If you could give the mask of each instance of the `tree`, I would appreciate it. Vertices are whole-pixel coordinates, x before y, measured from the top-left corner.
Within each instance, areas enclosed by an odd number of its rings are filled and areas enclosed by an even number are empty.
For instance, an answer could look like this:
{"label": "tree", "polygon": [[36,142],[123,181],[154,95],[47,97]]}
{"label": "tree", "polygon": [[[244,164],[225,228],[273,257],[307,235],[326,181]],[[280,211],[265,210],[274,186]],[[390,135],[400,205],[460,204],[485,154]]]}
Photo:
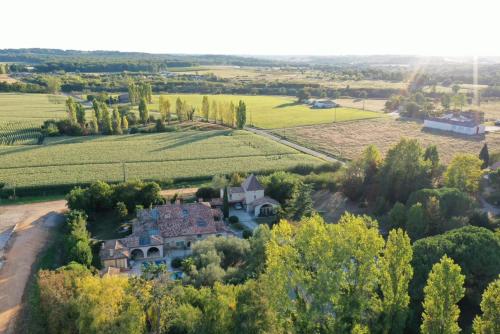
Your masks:
{"label": "tree", "polygon": [[78,325],[79,332],[92,334],[109,333],[118,333],[139,334],[144,332],[145,328],[145,315],[136,297],[129,293],[129,283],[127,277],[106,275],[102,278],[95,276],[88,276],[81,279],[78,284],[78,294],[77,307],[79,312]]}
{"label": "tree", "polygon": [[445,111],[449,110],[451,105],[451,98],[449,94],[444,93],[441,97],[440,101],[442,106]]}
{"label": "tree", "polygon": [[105,134],[109,135],[113,133],[113,125],[112,118],[107,108],[104,104],[101,105],[102,111],[102,120],[101,125],[102,133]]}
{"label": "tree", "polygon": [[60,90],[61,86],[61,82],[59,78],[54,76],[46,76],[44,80],[47,88],[47,92],[51,94],[57,94]]}
{"label": "tree", "polygon": [[68,116],[68,119],[72,125],[77,123],[76,106],[76,105],[72,97],[68,97],[68,98],[66,101],[66,108]]}
{"label": "tree", "polygon": [[381,187],[382,195],[387,199],[394,202],[399,201],[403,203],[407,200],[409,195],[416,190],[428,187],[431,183],[430,172],[430,163],[424,159],[422,148],[417,140],[402,138],[399,143],[389,149],[385,160],[380,170],[379,179]]}
{"label": "tree", "polygon": [[229,216],[229,208],[228,191],[227,186],[224,187],[223,200],[223,212],[224,218],[228,218]]}
{"label": "tree", "polygon": [[112,119],[113,134],[118,135],[119,135],[123,134],[121,121],[121,117],[117,109],[114,109],[113,112],[113,121]]}
{"label": "tree", "polygon": [[168,123],[170,122],[171,114],[171,108],[170,101],[167,96],[161,95],[159,99],[159,111],[161,119],[162,123],[163,122],[167,121]]}
{"label": "tree", "polygon": [[273,227],[266,251],[266,272],[262,277],[262,285],[273,311],[277,316],[278,325],[286,332],[307,333],[315,332],[342,333],[351,333],[353,329],[367,326],[378,318],[379,292],[379,257],[383,249],[384,242],[378,231],[378,223],[365,216],[357,216],[346,214],[335,224],[327,224],[318,216],[305,219],[295,226],[283,221]]}
{"label": "tree", "polygon": [[76,324],[79,314],[76,304],[77,296],[76,286],[78,280],[91,275],[90,270],[84,266],[73,262],[66,266],[61,267],[54,271],[46,270],[40,270],[37,275],[37,282],[36,286],[39,293],[39,305],[41,313],[41,317],[44,322],[45,328],[38,328],[44,332],[52,334],[67,333],[77,333],[78,329]]}
{"label": "tree", "polygon": [[117,202],[115,207],[116,213],[121,220],[123,220],[127,217],[128,213],[128,210],[126,205],[122,202]]}
{"label": "tree", "polygon": [[457,95],[461,88],[458,84],[454,84],[452,87],[452,91],[454,95]]}
{"label": "tree", "polygon": [[179,122],[182,122],[183,118],[183,104],[182,100],[178,97],[176,100],[176,112],[177,118]]}
{"label": "tree", "polygon": [[433,334],[437,333],[450,334],[458,333],[461,331],[458,325],[458,319],[460,310],[457,304],[463,297],[465,290],[463,286],[464,282],[465,276],[461,274],[461,267],[446,255],[441,258],[439,263],[434,264],[428,278],[424,291],[425,296],[423,304],[424,310],[422,317],[423,321],[421,327],[422,334]]}
{"label": "tree", "polygon": [[82,104],[81,103],[77,103],[76,106],[76,119],[78,123],[82,126],[84,126],[86,121],[85,119],[86,113],[85,115],[85,110]]}
{"label": "tree", "polygon": [[209,101],[207,96],[203,96],[202,103],[201,112],[202,110],[202,117],[208,122],[210,110],[210,106]]}
{"label": "tree", "polygon": [[87,217],[82,211],[70,211],[66,216],[66,222],[69,233],[66,238],[66,244],[67,262],[74,261],[88,267],[92,262],[92,251],[90,245],[90,235],[86,228],[87,220],[86,222]]}
{"label": "tree", "polygon": [[238,106],[236,110],[236,125],[238,129],[242,129],[245,126],[246,122],[246,106],[244,102],[240,100]]}
{"label": "tree", "polygon": [[368,95],[366,91],[362,91],[359,93],[359,97],[363,100],[363,110],[365,110],[365,103],[367,95]]}
{"label": "tree", "polygon": [[400,228],[404,228],[406,224],[407,215],[407,211],[405,205],[399,202],[396,202],[391,210],[389,211],[388,216],[389,228],[392,229]]}
{"label": "tree", "polygon": [[296,175],[286,172],[282,171],[278,171],[264,177],[260,180],[266,191],[266,194],[280,202],[281,206],[284,207],[286,206],[288,201],[295,195],[299,188],[301,183],[300,179]]}
{"label": "tree", "polygon": [[459,109],[463,110],[463,106],[466,104],[467,100],[466,96],[463,94],[458,94],[454,96],[453,97],[453,104],[455,109],[461,108]]}
{"label": "tree", "polygon": [[149,118],[149,113],[147,103],[145,98],[141,98],[140,102],[139,103],[139,112],[140,118],[142,123],[145,124],[148,122]]}
{"label": "tree", "polygon": [[136,87],[135,83],[132,82],[128,84],[128,91],[130,103],[133,105],[135,105],[138,103],[139,99],[137,85]]}
{"label": "tree", "polygon": [[481,167],[483,163],[479,158],[470,154],[456,154],[447,169],[444,176],[445,184],[448,187],[456,188],[462,191],[470,193],[474,193],[478,191],[482,172]]}
{"label": "tree", "polygon": [[500,275],[499,278],[490,283],[484,292],[482,297],[481,306],[482,315],[478,316],[474,319],[473,328],[475,334],[493,334],[500,333]]}
{"label": "tree", "polygon": [[498,268],[500,268],[500,237],[493,232],[487,229],[473,226],[467,226],[446,232],[442,234],[425,238],[418,240],[413,243],[413,251],[414,255],[412,263],[415,274],[410,286],[410,294],[413,300],[418,304],[423,300],[422,291],[426,281],[428,273],[431,269],[433,264],[439,261],[442,256],[446,255],[453,259],[462,269],[465,276],[466,297],[466,301],[475,307],[479,305],[481,299],[481,295],[491,281],[498,277]]}
{"label": "tree", "polygon": [[427,227],[424,223],[425,217],[425,212],[421,203],[417,203],[412,205],[408,211],[408,215],[407,217],[405,230],[407,231],[412,240],[416,240],[421,238],[427,235]]}
{"label": "tree", "polygon": [[128,130],[129,126],[128,124],[128,120],[126,116],[123,116],[122,119],[122,123],[121,121],[122,127],[123,130]]}
{"label": "tree", "polygon": [[484,143],[479,155],[479,159],[481,159],[483,163],[482,164],[482,169],[484,169],[488,167],[489,165],[489,153],[487,143]]}
{"label": "tree", "polygon": [[212,103],[212,105],[210,109],[210,118],[215,122],[213,123],[217,123],[218,112],[218,108],[217,104],[215,100],[213,100]]}
{"label": "tree", "polygon": [[315,213],[313,201],[311,196],[312,190],[312,185],[303,183],[301,183],[291,199],[290,204],[288,208],[288,215],[292,220],[297,221],[307,217],[312,217]]}
{"label": "tree", "polygon": [[408,235],[401,229],[391,230],[381,260],[381,280],[380,278],[382,297],[382,313],[383,333],[393,333],[391,334],[403,333],[408,312],[408,307],[410,300],[408,293],[408,289],[409,283],[413,275],[413,270],[411,263],[413,252]]}

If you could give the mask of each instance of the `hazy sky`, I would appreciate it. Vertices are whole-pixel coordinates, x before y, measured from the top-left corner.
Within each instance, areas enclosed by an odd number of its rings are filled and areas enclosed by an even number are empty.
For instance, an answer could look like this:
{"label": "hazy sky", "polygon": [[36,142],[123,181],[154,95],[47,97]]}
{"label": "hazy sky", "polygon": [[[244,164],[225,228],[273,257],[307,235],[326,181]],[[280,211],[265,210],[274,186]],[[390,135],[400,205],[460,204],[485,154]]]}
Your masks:
{"label": "hazy sky", "polygon": [[40,47],[65,49],[139,51],[161,53],[261,54],[269,55],[300,54],[304,55],[375,54],[464,55],[500,55],[500,4],[498,0],[290,0],[56,0],[2,0],[0,20],[0,48]]}

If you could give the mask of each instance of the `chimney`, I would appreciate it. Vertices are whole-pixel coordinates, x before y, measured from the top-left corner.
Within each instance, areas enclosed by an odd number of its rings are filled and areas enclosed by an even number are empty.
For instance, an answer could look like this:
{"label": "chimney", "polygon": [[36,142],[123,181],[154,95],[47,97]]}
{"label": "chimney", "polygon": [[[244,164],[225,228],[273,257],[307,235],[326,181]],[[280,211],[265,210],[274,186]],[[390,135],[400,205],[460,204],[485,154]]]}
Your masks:
{"label": "chimney", "polygon": [[175,202],[176,205],[180,205],[181,203],[180,199],[178,197]]}
{"label": "chimney", "polygon": [[112,256],[110,257],[114,256],[114,249],[110,248],[112,249],[109,249],[109,256]]}

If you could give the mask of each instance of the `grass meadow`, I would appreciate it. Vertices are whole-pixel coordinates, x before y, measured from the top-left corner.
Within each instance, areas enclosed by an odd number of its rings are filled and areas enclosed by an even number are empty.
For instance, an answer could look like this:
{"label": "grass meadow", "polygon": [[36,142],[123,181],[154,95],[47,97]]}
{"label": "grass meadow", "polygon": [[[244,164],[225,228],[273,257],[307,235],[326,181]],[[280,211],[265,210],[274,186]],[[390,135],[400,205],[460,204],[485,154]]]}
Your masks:
{"label": "grass meadow", "polygon": [[155,180],[210,177],[215,174],[236,172],[267,171],[291,168],[300,164],[318,164],[322,161],[270,140],[244,131],[216,130],[214,131],[189,131],[154,134],[142,134],[118,136],[76,137],[65,137],[47,138],[43,145],[23,146],[0,146],[0,182],[6,183],[8,187],[36,186],[84,183],[100,180],[112,182],[123,180],[125,171],[127,179],[148,179]]}
{"label": "grass meadow", "polygon": [[[296,103],[296,98],[291,97],[273,96],[222,95],[207,95],[211,106],[212,101],[221,102],[228,102],[233,101],[236,105],[240,99],[246,102],[247,108],[247,123],[261,128],[270,129],[308,125],[331,123],[335,120],[339,122],[353,120],[383,117],[380,113],[369,111],[365,111],[355,108],[312,109],[306,105]],[[174,112],[175,110],[175,102],[178,97],[197,108],[201,108],[203,94],[168,94]],[[158,110],[158,105],[159,95],[153,96],[153,103],[149,106],[151,110]]]}
{"label": "grass meadow", "polygon": [[[449,163],[454,155],[458,153],[469,153],[477,156],[486,141],[491,152],[499,151],[500,145],[500,133],[490,133],[483,136],[464,136],[444,132],[430,131],[424,130],[420,122],[398,120],[390,118],[383,119],[363,120],[355,122],[347,122],[324,125],[289,128],[285,132],[288,139],[308,147],[334,155],[340,158],[351,160],[360,157],[364,149],[371,144],[376,145],[384,154],[403,137],[410,138],[416,138],[423,146],[434,145],[438,147],[440,158],[443,163]],[[277,134],[282,135],[283,131],[278,129]]]}

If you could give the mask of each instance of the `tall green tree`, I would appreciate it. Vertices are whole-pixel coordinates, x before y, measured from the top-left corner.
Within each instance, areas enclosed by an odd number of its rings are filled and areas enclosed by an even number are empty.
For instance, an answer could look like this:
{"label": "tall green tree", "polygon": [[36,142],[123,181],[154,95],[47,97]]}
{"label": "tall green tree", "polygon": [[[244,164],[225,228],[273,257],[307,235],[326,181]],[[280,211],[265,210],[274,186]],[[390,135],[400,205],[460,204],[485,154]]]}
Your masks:
{"label": "tall green tree", "polygon": [[227,186],[224,187],[223,196],[223,212],[224,218],[228,218],[229,216],[229,208],[228,191]]}
{"label": "tall green tree", "polygon": [[246,122],[246,106],[244,102],[240,100],[236,110],[236,125],[238,129],[242,129],[245,126]]}
{"label": "tall green tree", "polygon": [[184,104],[180,98],[178,97],[176,100],[176,113],[178,121],[178,122],[182,122],[184,119]]}
{"label": "tall green tree", "polygon": [[479,185],[482,174],[481,167],[483,163],[479,158],[470,154],[456,154],[446,171],[444,177],[446,186],[452,188],[456,188],[464,192],[473,193],[477,192],[479,189]]}
{"label": "tall green tree", "polygon": [[410,139],[402,138],[398,144],[389,149],[388,153],[379,173],[382,195],[386,198],[393,202],[398,201],[404,203],[412,192],[429,186],[431,182],[431,165],[428,161],[424,160],[423,151],[421,146],[416,139]]}
{"label": "tall green tree", "polygon": [[123,134],[122,126],[121,121],[121,117],[119,111],[118,113],[118,109],[114,109],[113,112],[113,121],[112,119],[113,134],[119,135]]}
{"label": "tall green tree", "polygon": [[203,96],[202,103],[201,112],[202,110],[202,116],[204,119],[204,120],[208,122],[210,110],[210,106],[209,101],[207,96]]}
{"label": "tall green tree", "polygon": [[218,111],[218,106],[216,101],[214,99],[212,102],[212,105],[210,109],[210,118],[215,122],[213,123],[217,123]]}
{"label": "tall green tree", "polygon": [[290,204],[288,207],[288,214],[291,220],[298,221],[302,219],[302,218],[311,217],[315,214],[314,206],[311,194],[312,194],[312,185],[304,183],[301,183],[291,199]]}
{"label": "tall green tree", "polygon": [[82,104],[80,103],[76,103],[76,119],[78,123],[82,126],[84,126],[86,122],[86,115],[85,110]]}
{"label": "tall green tree", "polygon": [[482,315],[478,316],[474,319],[473,328],[475,334],[493,334],[500,333],[500,275],[497,279],[490,283],[484,292],[482,297],[481,306]]}
{"label": "tall green tree", "polygon": [[429,275],[424,291],[425,296],[423,304],[424,310],[422,317],[421,333],[426,334],[434,334],[438,333],[447,334],[452,334],[459,333],[461,330],[458,324],[458,319],[460,314],[460,310],[457,304],[464,296],[465,290],[463,286],[464,284],[465,276],[461,274],[461,270],[460,266],[454,263],[454,261],[445,255],[441,258],[440,262],[434,265]]}
{"label": "tall green tree", "polygon": [[382,315],[383,333],[389,333],[394,334],[403,333],[405,326],[410,299],[408,291],[409,282],[413,276],[413,270],[411,263],[413,252],[408,235],[401,229],[391,230],[381,260],[381,276],[380,280],[382,296]]}
{"label": "tall green tree", "polygon": [[166,122],[170,123],[171,113],[171,106],[170,101],[167,96],[161,95],[159,99],[159,111],[162,122],[168,121]]}
{"label": "tall green tree", "polygon": [[143,124],[147,124],[147,123],[149,119],[149,114],[147,102],[145,98],[141,98],[140,102],[139,103],[139,113],[141,121]]}
{"label": "tall green tree", "polygon": [[113,133],[113,129],[112,118],[108,109],[105,105],[106,104],[101,104],[102,112],[102,118],[101,125],[102,133],[108,135],[112,134]]}
{"label": "tall green tree", "polygon": [[479,155],[479,159],[481,159],[483,163],[482,164],[482,168],[484,169],[488,167],[490,158],[488,148],[487,143],[484,143]]}
{"label": "tall green tree", "polygon": [[68,117],[68,119],[72,124],[76,124],[77,122],[76,105],[72,97],[68,97],[66,101],[66,109]]}

